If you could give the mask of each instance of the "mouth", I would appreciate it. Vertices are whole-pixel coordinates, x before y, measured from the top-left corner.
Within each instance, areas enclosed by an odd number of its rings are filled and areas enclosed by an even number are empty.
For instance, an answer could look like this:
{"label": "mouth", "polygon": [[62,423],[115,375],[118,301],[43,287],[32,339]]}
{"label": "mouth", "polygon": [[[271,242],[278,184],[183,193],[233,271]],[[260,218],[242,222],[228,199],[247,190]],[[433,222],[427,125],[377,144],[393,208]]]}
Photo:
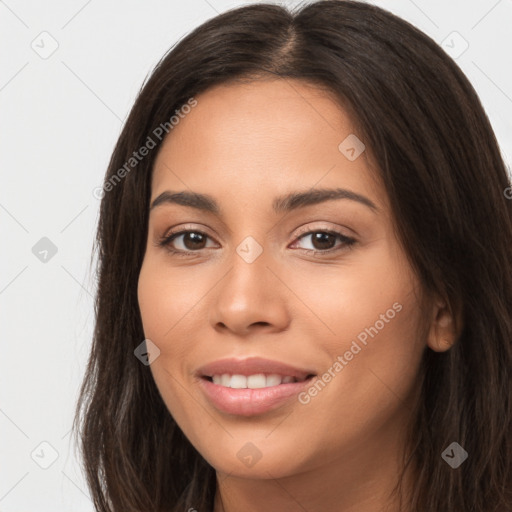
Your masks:
{"label": "mouth", "polygon": [[249,358],[245,359],[224,359],[209,364],[199,369],[196,373],[201,389],[212,406],[220,412],[238,416],[251,416],[263,414],[276,409],[292,402],[292,398],[306,388],[317,375],[314,371],[296,368],[283,363],[260,358]]}

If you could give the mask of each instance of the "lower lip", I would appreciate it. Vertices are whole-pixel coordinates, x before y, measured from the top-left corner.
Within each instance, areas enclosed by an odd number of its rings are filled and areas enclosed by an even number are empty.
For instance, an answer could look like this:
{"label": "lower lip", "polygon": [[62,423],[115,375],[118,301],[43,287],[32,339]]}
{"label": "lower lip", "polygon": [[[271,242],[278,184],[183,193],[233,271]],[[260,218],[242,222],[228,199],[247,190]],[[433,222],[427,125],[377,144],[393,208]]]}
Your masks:
{"label": "lower lip", "polygon": [[204,378],[200,378],[200,386],[210,400],[217,409],[222,412],[242,416],[251,416],[265,413],[276,409],[283,405],[293,397],[301,392],[305,387],[309,386],[314,376],[301,382],[282,384],[265,388],[251,389],[247,388],[243,389],[236,389],[218,385]]}

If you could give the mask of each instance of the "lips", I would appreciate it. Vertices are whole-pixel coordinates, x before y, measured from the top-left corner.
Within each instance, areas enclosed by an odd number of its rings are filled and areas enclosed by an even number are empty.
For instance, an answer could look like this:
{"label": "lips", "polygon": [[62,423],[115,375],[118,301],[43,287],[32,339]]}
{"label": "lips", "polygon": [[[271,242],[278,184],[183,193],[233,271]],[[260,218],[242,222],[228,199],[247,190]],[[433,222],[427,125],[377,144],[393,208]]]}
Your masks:
{"label": "lips", "polygon": [[252,416],[264,413],[278,408],[288,403],[307,386],[316,375],[314,371],[303,368],[299,368],[283,363],[260,358],[250,358],[246,359],[227,359],[216,361],[199,368],[196,373],[199,378],[199,386],[211,404],[220,412],[241,416]]}

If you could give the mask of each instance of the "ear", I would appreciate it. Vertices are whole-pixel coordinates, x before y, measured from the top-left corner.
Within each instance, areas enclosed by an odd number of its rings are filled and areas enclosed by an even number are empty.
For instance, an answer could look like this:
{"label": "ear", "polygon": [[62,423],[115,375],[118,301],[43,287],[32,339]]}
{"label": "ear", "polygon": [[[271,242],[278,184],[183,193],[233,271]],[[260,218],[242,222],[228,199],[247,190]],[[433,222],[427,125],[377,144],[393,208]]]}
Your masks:
{"label": "ear", "polygon": [[430,327],[427,338],[427,345],[433,350],[437,352],[444,352],[450,349],[455,343],[458,337],[457,326],[459,323],[460,318],[456,318],[450,307],[447,304],[447,302],[441,299],[436,299],[432,308]]}

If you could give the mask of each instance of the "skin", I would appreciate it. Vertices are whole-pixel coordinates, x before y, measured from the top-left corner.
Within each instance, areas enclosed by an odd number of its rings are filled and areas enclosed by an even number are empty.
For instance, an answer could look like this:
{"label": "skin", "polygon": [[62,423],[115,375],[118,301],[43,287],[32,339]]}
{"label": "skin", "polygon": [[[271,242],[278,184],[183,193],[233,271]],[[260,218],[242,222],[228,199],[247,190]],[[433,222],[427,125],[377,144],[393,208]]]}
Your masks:
{"label": "skin", "polygon": [[[396,236],[386,191],[373,170],[369,148],[352,162],[337,148],[342,139],[357,132],[349,116],[328,93],[300,81],[279,79],[216,86],[196,97],[198,104],[167,136],[156,159],[151,188],[151,202],[165,191],[191,191],[210,194],[220,205],[222,216],[167,202],[151,210],[146,251],[139,279],[138,296],[145,335],[159,347],[160,354],[150,367],[166,406],[190,441],[217,472],[218,487],[214,512],[250,511],[398,512],[396,501],[388,499],[397,479],[405,432],[411,415],[421,357],[427,346],[436,351],[448,350],[455,338],[451,313],[438,297],[427,310],[420,307],[421,287]],[[278,409],[258,416],[241,417],[218,412],[202,392],[194,373],[200,366],[221,358],[259,356],[314,370],[318,376],[327,371],[364,329],[374,325],[396,302],[403,307],[306,405],[293,398]],[[332,200],[277,215],[272,209],[273,198],[291,192],[340,187],[370,198],[377,210],[350,199]],[[172,229],[206,233],[201,243],[182,235],[171,242],[173,248],[196,253],[180,258],[157,244]],[[264,252],[249,264],[235,250],[248,235],[255,239]],[[241,462],[236,454],[248,441],[258,448],[262,458],[250,468]],[[357,240],[348,248],[336,237],[316,245],[310,232],[323,232],[328,229]],[[429,325],[424,337],[419,333],[425,319]],[[342,248],[325,254],[328,248]]]}

